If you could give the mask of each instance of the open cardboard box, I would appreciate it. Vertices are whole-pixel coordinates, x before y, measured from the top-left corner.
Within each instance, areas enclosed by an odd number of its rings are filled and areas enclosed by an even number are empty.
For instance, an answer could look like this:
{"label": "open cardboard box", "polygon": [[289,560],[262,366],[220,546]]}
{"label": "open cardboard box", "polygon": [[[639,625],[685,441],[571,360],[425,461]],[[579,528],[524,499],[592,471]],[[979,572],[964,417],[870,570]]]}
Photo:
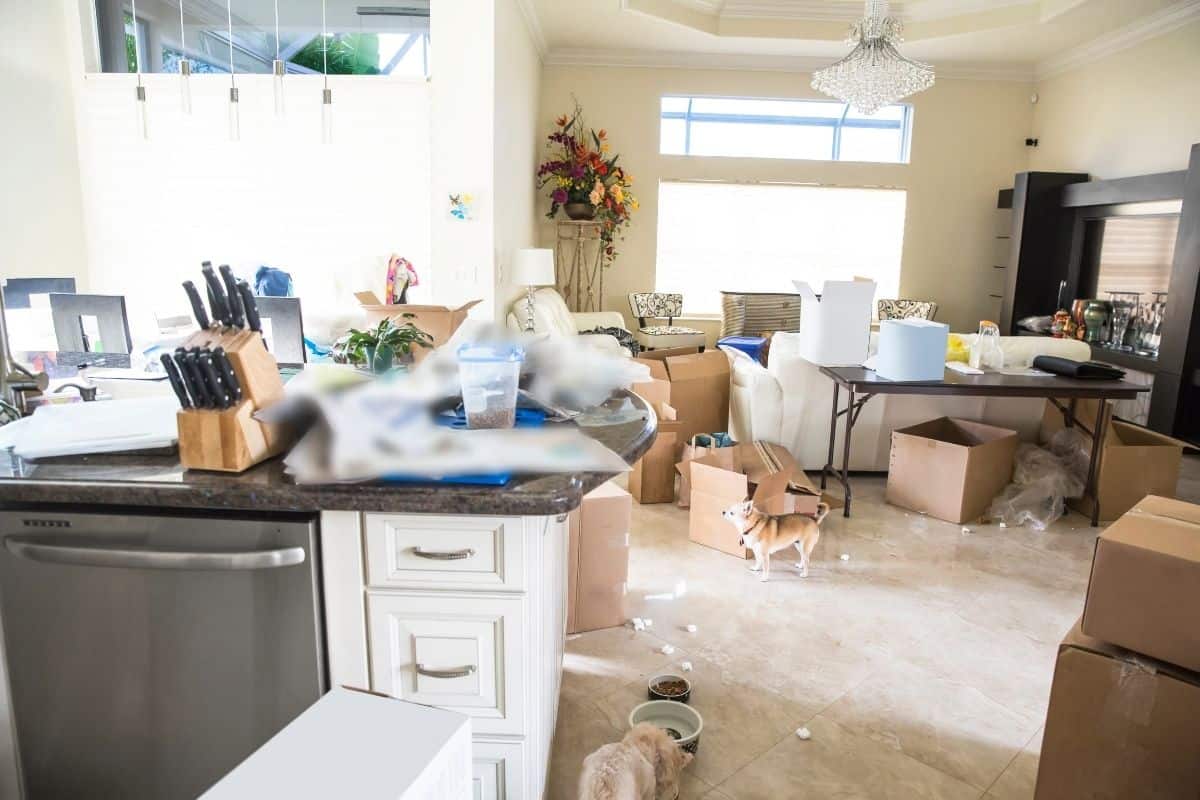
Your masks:
{"label": "open cardboard box", "polygon": [[738,544],[739,534],[722,516],[722,512],[736,503],[752,499],[757,509],[768,514],[815,514],[822,496],[783,446],[755,441],[717,449],[705,457],[676,464],[677,469],[688,476],[691,487],[691,506],[689,514],[689,538],[698,543],[741,558],[748,558],[751,553]]}
{"label": "open cardboard box", "polygon": [[[701,353],[654,358],[652,353],[634,359],[650,368],[652,382],[665,382],[670,389],[664,401],[674,408],[680,426],[678,430],[678,443],[680,447],[696,433],[711,433],[728,430],[730,368],[727,355],[718,350],[711,350]],[[637,384],[634,391],[644,395],[637,387],[645,384]]]}
{"label": "open cardboard box", "polygon": [[[454,333],[466,318],[470,309],[482,301],[474,300],[454,309],[444,306],[400,304],[384,304],[373,291],[355,292],[355,296],[366,313],[366,321],[368,325],[375,325],[384,319],[390,318],[400,322],[408,321],[431,336],[435,348],[446,344]],[[429,349],[417,347],[413,349],[414,359],[417,363],[428,354]],[[412,315],[411,319],[405,316]]]}
{"label": "open cardboard box", "polygon": [[[1100,521],[1111,521],[1126,513],[1148,495],[1175,497],[1185,442],[1130,423],[1112,419],[1111,403],[1106,403],[1106,418],[1110,420],[1103,440],[1097,478],[1097,496],[1100,502]],[[1091,445],[1091,430],[1097,416],[1097,400],[1077,400],[1075,416],[1086,439],[1085,451],[1090,457]],[[1044,443],[1065,426],[1063,414],[1053,403],[1046,401],[1039,439]],[[1091,496],[1067,500],[1070,507],[1090,517],[1095,501]],[[1069,401],[1058,401],[1065,407]]]}
{"label": "open cardboard box", "polygon": [[674,502],[675,497],[675,463],[683,441],[680,435],[681,425],[675,409],[668,401],[671,394],[670,384],[665,380],[654,379],[631,386],[632,390],[648,402],[658,418],[657,436],[651,447],[633,466],[628,478],[628,491],[639,504],[664,503]]}

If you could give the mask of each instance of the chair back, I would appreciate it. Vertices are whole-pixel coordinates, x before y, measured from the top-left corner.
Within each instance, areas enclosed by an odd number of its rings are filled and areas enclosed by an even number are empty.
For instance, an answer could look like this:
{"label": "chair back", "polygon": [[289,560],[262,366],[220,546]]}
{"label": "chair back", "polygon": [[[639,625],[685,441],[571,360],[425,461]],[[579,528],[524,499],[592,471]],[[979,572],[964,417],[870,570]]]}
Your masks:
{"label": "chair back", "polygon": [[632,313],[639,321],[640,325],[645,326],[645,318],[667,318],[669,326],[682,312],[682,294],[657,292],[630,293],[628,297]]}
{"label": "chair back", "polygon": [[[133,350],[124,296],[50,293],[49,302],[58,351],[72,352],[103,352],[129,354]],[[84,318],[96,319],[99,341],[93,341],[85,331]]]}
{"label": "chair back", "polygon": [[932,301],[901,299],[879,299],[877,303],[877,316],[880,321],[889,320],[909,319],[914,318],[918,319],[933,320],[937,310],[937,303]]}
{"label": "chair back", "polygon": [[30,308],[30,295],[55,293],[72,294],[76,293],[76,280],[72,277],[60,277],[58,278],[9,278],[4,282],[3,295],[5,308],[9,310]]}
{"label": "chair back", "polygon": [[306,350],[303,339],[303,326],[300,299],[295,297],[256,297],[259,316],[262,321],[264,334],[272,354],[280,366],[298,366],[306,363]]}

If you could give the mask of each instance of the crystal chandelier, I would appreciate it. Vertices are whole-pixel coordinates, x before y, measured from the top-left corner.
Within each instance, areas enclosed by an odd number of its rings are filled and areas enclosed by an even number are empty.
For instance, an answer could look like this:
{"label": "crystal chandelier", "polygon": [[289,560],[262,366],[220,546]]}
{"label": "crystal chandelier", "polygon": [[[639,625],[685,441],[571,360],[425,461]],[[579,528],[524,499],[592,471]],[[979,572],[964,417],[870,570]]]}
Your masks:
{"label": "crystal chandelier", "polygon": [[852,25],[846,42],[855,46],[845,58],[813,73],[812,85],[814,89],[844,101],[861,113],[872,114],[882,107],[914,93],[930,88],[934,82],[934,72],[932,66],[908,59],[899,52],[896,45],[902,42],[902,22],[888,15],[888,0],[865,0],[865,16]]}

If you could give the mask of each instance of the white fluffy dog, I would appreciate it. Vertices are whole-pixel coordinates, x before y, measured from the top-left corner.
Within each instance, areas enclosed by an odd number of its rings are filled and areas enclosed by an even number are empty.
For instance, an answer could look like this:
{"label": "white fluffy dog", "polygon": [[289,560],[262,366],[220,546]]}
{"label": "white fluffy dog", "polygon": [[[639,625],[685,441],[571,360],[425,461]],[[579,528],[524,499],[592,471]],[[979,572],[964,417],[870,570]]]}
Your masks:
{"label": "white fluffy dog", "polygon": [[678,797],[680,772],[693,758],[692,754],[683,751],[665,730],[648,723],[641,723],[631,729],[620,742],[603,745],[585,759],[580,781],[579,800],[674,800]]}

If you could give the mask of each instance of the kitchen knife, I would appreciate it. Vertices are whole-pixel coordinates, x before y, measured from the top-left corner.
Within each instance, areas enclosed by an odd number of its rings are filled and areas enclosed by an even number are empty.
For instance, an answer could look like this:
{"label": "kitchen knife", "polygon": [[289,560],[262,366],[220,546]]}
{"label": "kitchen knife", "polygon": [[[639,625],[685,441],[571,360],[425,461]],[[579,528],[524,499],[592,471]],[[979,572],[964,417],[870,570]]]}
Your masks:
{"label": "kitchen knife", "polygon": [[210,302],[212,307],[212,313],[215,320],[226,326],[231,326],[232,318],[227,299],[220,282],[211,265],[208,264],[202,267],[202,273],[209,291]]}
{"label": "kitchen knife", "polygon": [[262,331],[261,320],[258,313],[257,302],[252,290],[247,281],[243,280],[238,280],[237,285],[242,301],[246,319],[246,325],[250,330],[261,333]]}
{"label": "kitchen knife", "polygon": [[242,301],[232,269],[227,265],[221,265],[218,269],[223,281],[227,300],[230,312],[232,325],[236,328],[243,328],[245,321]]}
{"label": "kitchen knife", "polygon": [[242,391],[238,378],[226,353],[222,347],[217,347],[212,350],[212,359],[225,385],[227,394],[231,397],[231,404],[235,404],[242,399]]}
{"label": "kitchen knife", "polygon": [[192,407],[186,387],[183,381],[178,368],[171,355],[167,353],[163,353],[160,357],[161,362],[163,366],[169,381],[180,403],[181,408],[188,409]]}
{"label": "kitchen knife", "polygon": [[227,409],[232,405],[232,400],[221,378],[213,361],[211,352],[206,349],[197,351],[196,359],[203,377],[207,384],[214,399],[216,408]]}
{"label": "kitchen knife", "polygon": [[194,283],[189,280],[182,284],[192,308],[196,320],[203,331],[210,327],[210,322],[204,306],[204,303]]}
{"label": "kitchen knife", "polygon": [[193,353],[179,347],[175,352],[175,363],[180,367],[180,375],[192,398],[194,407],[198,409],[215,407]]}

